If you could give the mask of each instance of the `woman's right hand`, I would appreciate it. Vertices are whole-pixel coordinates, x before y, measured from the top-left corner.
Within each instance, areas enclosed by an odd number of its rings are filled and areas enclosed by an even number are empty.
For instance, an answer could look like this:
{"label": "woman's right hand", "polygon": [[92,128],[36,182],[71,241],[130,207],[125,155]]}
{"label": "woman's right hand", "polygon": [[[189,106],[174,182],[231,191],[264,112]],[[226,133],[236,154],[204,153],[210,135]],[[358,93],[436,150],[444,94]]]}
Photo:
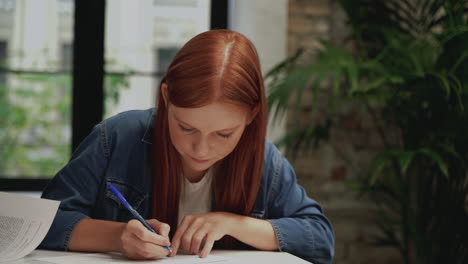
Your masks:
{"label": "woman's right hand", "polygon": [[150,224],[157,233],[158,234],[152,232],[145,227],[137,220],[133,219],[123,226],[120,236],[120,252],[130,259],[140,260],[143,259],[159,259],[166,256],[170,253],[164,246],[170,246],[169,233],[170,228],[168,224],[160,222],[155,219],[147,220],[148,224]]}

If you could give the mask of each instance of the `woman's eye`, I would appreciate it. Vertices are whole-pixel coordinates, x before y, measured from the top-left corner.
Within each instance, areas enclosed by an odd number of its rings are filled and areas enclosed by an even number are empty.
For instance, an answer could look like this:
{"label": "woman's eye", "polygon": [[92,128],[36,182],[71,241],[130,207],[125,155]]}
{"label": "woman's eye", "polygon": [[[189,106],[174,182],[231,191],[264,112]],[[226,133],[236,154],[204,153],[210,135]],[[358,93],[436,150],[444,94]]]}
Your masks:
{"label": "woman's eye", "polygon": [[190,132],[194,131],[194,129],[188,128],[185,127],[179,124],[180,129],[185,132]]}
{"label": "woman's eye", "polygon": [[234,133],[226,134],[218,133],[218,135],[224,138],[228,138]]}

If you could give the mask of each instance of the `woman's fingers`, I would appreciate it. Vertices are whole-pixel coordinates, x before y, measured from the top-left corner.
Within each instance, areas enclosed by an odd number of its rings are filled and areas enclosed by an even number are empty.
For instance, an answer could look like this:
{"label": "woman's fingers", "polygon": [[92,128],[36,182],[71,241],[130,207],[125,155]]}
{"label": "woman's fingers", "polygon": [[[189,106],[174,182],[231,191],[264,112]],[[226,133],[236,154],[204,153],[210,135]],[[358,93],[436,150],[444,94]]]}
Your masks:
{"label": "woman's fingers", "polygon": [[215,239],[209,235],[207,235],[205,241],[203,249],[199,255],[202,258],[207,257],[211,251],[215,241]]}
{"label": "woman's fingers", "polygon": [[138,237],[134,234],[133,238],[126,242],[125,255],[130,259],[158,259],[168,255],[169,252],[164,248],[159,245],[154,244],[143,241]]}
{"label": "woman's fingers", "polygon": [[187,223],[185,223],[182,221],[173,237],[172,242],[172,247],[171,245],[172,251],[173,252],[169,255],[171,256],[175,256],[176,255],[180,245],[180,239],[182,235],[187,227]]}
{"label": "woman's fingers", "polygon": [[162,246],[166,245],[170,245],[169,239],[163,236],[154,233],[149,230],[138,221],[136,220],[132,220],[127,223],[124,229],[121,236],[121,241],[122,253],[126,256],[131,259],[158,259],[168,255],[170,253]]}
{"label": "woman's fingers", "polygon": [[[195,254],[198,254],[201,241],[204,237],[206,233],[207,232],[203,230],[203,225],[204,221],[203,218],[195,216],[196,217],[189,217],[187,221],[188,225],[188,226],[185,230],[180,239],[182,247],[185,250],[191,252]],[[198,243],[198,249],[194,249],[197,245],[192,246],[192,242]],[[197,237],[194,237],[195,234],[200,231],[201,232],[197,234]]]}
{"label": "woman's fingers", "polygon": [[221,239],[224,235],[228,234],[230,226],[226,220],[229,220],[230,215],[218,212],[211,212],[209,213],[189,216],[185,216],[178,228],[172,240],[172,247],[173,251],[170,256],[175,256],[179,248],[180,247],[195,254],[199,254],[200,257],[206,257],[210,252],[215,241]]}
{"label": "woman's fingers", "polygon": [[203,229],[199,229],[193,234],[191,242],[190,251],[191,252],[195,254],[199,254],[200,248],[204,238],[207,235],[205,230]]}
{"label": "woman's fingers", "polygon": [[145,227],[137,220],[132,220],[128,222],[128,227],[130,232],[132,233],[140,239],[144,241],[162,246],[169,246],[170,244],[168,237],[165,237],[152,232]]}
{"label": "woman's fingers", "polygon": [[184,216],[184,217],[176,231],[172,240],[172,251],[171,256],[175,256],[177,253],[178,249],[182,246],[182,248],[186,250],[190,250],[191,238],[196,229],[195,230],[193,226],[194,222],[198,222],[196,217],[188,215],[189,216]]}
{"label": "woman's fingers", "polygon": [[170,227],[168,224],[161,222],[155,219],[151,219],[146,221],[158,232],[156,233],[160,234],[160,235],[168,238],[169,237]]}

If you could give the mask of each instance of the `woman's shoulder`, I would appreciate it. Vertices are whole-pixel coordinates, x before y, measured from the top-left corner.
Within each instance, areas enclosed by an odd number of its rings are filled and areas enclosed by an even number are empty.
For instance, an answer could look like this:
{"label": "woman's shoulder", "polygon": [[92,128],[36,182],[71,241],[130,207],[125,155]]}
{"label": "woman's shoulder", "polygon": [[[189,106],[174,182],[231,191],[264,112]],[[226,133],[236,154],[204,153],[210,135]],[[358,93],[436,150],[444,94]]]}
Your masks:
{"label": "woman's shoulder", "polygon": [[153,116],[155,113],[155,109],[153,108],[149,108],[151,109],[141,110],[130,110],[119,113],[104,120],[108,126],[110,125],[117,126],[122,125],[124,126],[132,123],[141,124],[147,124],[149,118]]}
{"label": "woman's shoulder", "polygon": [[277,147],[276,145],[269,141],[266,141],[265,144],[264,159],[265,165],[269,165],[272,163],[276,163],[280,162],[283,156],[282,155],[280,151]]}
{"label": "woman's shoulder", "polygon": [[153,127],[154,118],[155,110],[154,108],[143,110],[133,110],[122,112],[113,116],[108,118],[101,122],[101,124],[103,131],[109,138],[118,137],[124,138],[136,136],[141,137],[152,131]]}
{"label": "woman's shoulder", "polygon": [[285,184],[289,184],[295,181],[295,173],[293,168],[287,159],[283,155],[276,145],[272,143],[267,141],[265,147],[265,155],[263,171],[263,180],[269,183],[276,183],[276,185]]}
{"label": "woman's shoulder", "polygon": [[105,124],[106,128],[111,130],[116,129],[120,131],[124,131],[130,129],[141,128],[145,128],[152,125],[153,117],[155,112],[154,108],[143,110],[131,110],[119,113],[104,120],[102,123]]}
{"label": "woman's shoulder", "polygon": [[282,166],[283,161],[283,157],[276,145],[269,141],[266,141],[265,146],[264,156],[263,173],[262,171],[263,176],[263,180],[268,182],[273,180]]}

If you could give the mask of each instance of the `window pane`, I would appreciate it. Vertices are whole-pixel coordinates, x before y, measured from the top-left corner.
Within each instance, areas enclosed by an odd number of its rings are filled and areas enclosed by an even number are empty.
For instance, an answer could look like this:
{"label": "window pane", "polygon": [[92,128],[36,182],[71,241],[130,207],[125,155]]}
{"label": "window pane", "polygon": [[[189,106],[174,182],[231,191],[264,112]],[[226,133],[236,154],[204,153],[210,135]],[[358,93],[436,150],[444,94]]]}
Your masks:
{"label": "window pane", "polygon": [[[114,0],[106,2],[106,33],[105,56],[107,77],[105,81],[106,85],[106,107],[105,116],[107,117],[123,111],[134,109],[145,109],[155,106],[155,91],[161,77],[175,54],[185,42],[197,34],[208,30],[210,18],[210,0],[142,0],[136,1]],[[121,75],[126,72],[130,75]]]}
{"label": "window pane", "polygon": [[70,139],[71,129],[70,124],[71,66],[71,48],[73,28],[73,0],[36,0],[32,1],[18,0],[0,0],[0,65],[3,66],[0,71],[0,177],[17,178],[26,178],[51,177],[68,161],[70,154]]}

